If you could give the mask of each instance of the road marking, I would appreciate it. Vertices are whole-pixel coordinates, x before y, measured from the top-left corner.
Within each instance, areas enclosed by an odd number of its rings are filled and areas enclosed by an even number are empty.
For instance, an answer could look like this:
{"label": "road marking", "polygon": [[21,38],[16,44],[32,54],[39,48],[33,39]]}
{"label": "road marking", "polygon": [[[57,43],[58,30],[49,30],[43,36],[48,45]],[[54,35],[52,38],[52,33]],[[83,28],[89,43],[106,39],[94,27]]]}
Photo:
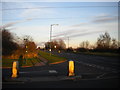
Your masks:
{"label": "road marking", "polygon": [[75,62],[83,64],[91,67],[98,68],[98,69],[110,71],[111,69],[111,72],[115,72],[116,70],[117,69],[113,69],[109,67],[106,67],[93,64],[85,63],[81,61],[75,61]]}
{"label": "road marking", "polygon": [[45,70],[41,70],[43,71],[38,71],[26,72],[18,72],[21,73],[31,73],[40,72],[47,71]]}
{"label": "road marking", "polygon": [[120,77],[116,76],[113,76],[111,77],[100,78],[96,78],[86,79],[80,79],[83,80],[96,80],[109,79],[115,79]]}
{"label": "road marking", "polygon": [[102,75],[97,76],[97,78],[100,78],[106,74],[107,73],[103,73]]}
{"label": "road marking", "polygon": [[44,70],[40,71],[36,71],[28,72],[18,72],[22,74],[23,73],[35,73],[39,72],[38,73],[42,72],[55,73],[59,73],[55,70]]}
{"label": "road marking", "polygon": [[55,70],[49,70],[49,73],[59,73]]}

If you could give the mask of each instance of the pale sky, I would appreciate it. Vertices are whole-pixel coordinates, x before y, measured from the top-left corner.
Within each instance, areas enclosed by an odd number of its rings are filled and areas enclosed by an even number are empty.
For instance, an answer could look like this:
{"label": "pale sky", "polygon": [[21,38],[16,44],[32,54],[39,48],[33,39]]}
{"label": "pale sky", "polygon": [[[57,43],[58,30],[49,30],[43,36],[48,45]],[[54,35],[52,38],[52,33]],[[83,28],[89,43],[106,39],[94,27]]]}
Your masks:
{"label": "pale sky", "polygon": [[52,39],[57,39],[62,38],[65,42],[67,45],[68,39],[67,41],[68,36],[70,40],[69,42],[70,46],[74,47],[78,47],[81,42],[87,40],[91,43],[89,44],[94,44],[97,40],[100,34],[105,34],[103,33],[108,32],[112,38],[116,38],[118,41],[118,3],[116,2],[3,2],[2,5],[2,25],[4,25],[0,27],[7,27],[12,32],[16,34],[17,34],[17,36],[21,37],[25,35],[30,35],[37,44],[37,45],[41,45],[42,42],[46,42],[49,41],[50,37],[50,25],[53,24],[60,24],[57,26],[53,26],[52,31]]}

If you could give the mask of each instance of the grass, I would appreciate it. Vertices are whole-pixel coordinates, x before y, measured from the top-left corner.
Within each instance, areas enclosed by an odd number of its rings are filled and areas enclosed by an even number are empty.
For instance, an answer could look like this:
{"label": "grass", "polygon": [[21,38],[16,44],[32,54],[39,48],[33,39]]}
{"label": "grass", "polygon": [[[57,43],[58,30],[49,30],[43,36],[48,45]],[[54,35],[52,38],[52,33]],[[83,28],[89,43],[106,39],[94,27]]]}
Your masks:
{"label": "grass", "polygon": [[58,55],[53,55],[53,53],[50,57],[50,53],[45,52],[43,51],[39,51],[39,55],[40,55],[44,58],[48,60],[48,63],[52,63],[64,61],[66,60],[66,58],[57,56]]}
{"label": "grass", "polygon": [[[48,63],[53,63],[57,62],[64,61],[67,59],[65,58],[54,55],[49,56],[51,55],[50,54],[46,52],[40,51],[39,50],[39,55],[40,55],[44,58],[48,60]],[[25,64],[25,59],[23,59],[23,63],[22,66],[33,66],[37,63],[41,62],[42,61],[37,58],[28,58],[26,61],[28,62],[26,63]],[[14,61],[18,61],[20,59],[2,59],[2,65],[3,69],[5,67],[12,67],[12,65]]]}
{"label": "grass", "polygon": [[[28,58],[26,61],[28,62],[25,63],[25,59],[23,59],[23,62],[22,66],[34,66],[35,64],[40,62],[40,60],[36,58]],[[12,63],[15,61],[18,61],[18,59],[2,59],[2,67],[12,67]]]}

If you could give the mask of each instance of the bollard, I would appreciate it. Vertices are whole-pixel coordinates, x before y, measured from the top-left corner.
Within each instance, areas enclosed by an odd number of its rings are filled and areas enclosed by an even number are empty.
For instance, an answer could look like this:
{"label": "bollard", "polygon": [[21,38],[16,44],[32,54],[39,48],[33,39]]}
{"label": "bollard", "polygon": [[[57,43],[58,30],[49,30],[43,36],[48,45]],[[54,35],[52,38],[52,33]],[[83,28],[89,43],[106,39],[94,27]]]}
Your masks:
{"label": "bollard", "polygon": [[59,49],[58,53],[62,52],[60,51]]}
{"label": "bollard", "polygon": [[69,62],[69,76],[74,76],[75,75],[74,72],[74,62],[75,61],[71,60]]}
{"label": "bollard", "polygon": [[16,78],[18,75],[18,61],[14,61],[13,63],[12,70],[12,78]]}

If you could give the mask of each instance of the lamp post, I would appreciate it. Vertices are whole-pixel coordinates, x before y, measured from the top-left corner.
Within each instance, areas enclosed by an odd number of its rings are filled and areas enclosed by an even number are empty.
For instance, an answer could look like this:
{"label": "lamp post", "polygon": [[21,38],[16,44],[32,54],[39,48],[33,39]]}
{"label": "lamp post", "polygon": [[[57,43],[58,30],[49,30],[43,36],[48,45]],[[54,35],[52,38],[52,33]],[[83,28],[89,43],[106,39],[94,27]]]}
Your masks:
{"label": "lamp post", "polygon": [[68,50],[69,48],[69,36],[68,38]]}
{"label": "lamp post", "polygon": [[28,48],[27,43],[28,39],[24,39],[25,41],[25,50],[26,58],[25,62],[27,65],[27,51],[28,53],[27,48]]}
{"label": "lamp post", "polygon": [[56,25],[57,26],[60,24],[51,24],[50,29],[50,51],[49,49],[50,53],[50,57],[51,55],[51,50],[52,52],[51,48],[51,44],[52,32],[52,26]]}

